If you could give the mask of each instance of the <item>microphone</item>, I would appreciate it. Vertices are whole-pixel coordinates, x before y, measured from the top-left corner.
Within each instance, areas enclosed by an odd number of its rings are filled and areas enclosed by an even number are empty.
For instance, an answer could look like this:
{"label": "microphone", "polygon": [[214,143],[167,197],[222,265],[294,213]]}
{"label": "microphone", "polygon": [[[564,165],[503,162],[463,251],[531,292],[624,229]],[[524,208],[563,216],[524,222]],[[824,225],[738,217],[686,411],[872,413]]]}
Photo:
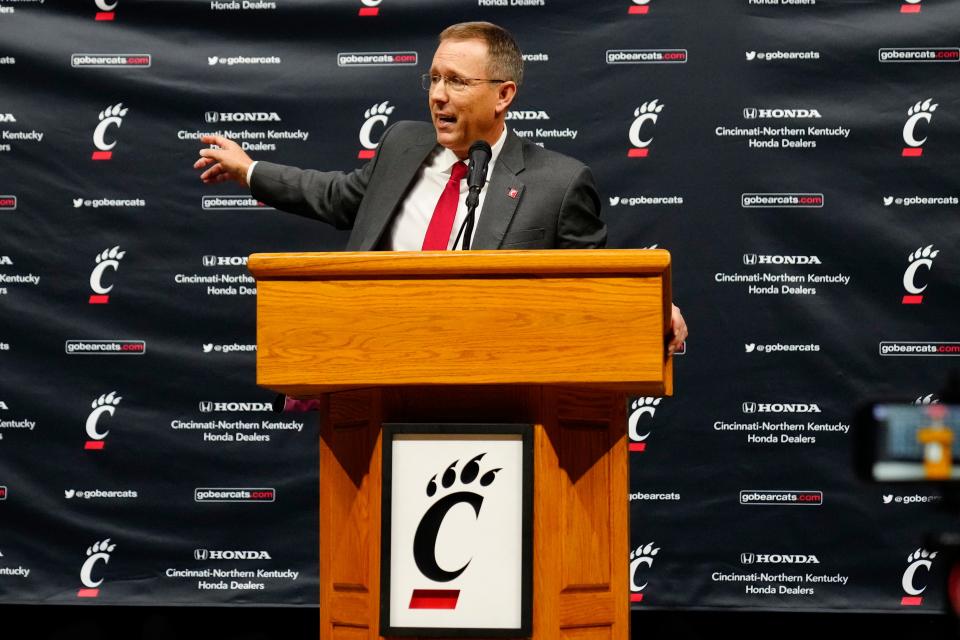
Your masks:
{"label": "microphone", "polygon": [[468,151],[469,165],[469,169],[467,177],[469,192],[466,202],[468,210],[473,210],[477,206],[480,192],[486,181],[488,165],[492,155],[490,144],[483,140],[477,140],[471,146]]}
{"label": "microphone", "polygon": [[466,199],[467,216],[460,228],[459,232],[453,246],[455,249],[461,237],[463,237],[463,243],[460,250],[469,250],[471,242],[475,217],[475,210],[478,204],[480,193],[486,181],[488,167],[492,154],[490,144],[483,140],[477,140],[470,147],[468,152],[469,168],[467,177],[469,192]]}

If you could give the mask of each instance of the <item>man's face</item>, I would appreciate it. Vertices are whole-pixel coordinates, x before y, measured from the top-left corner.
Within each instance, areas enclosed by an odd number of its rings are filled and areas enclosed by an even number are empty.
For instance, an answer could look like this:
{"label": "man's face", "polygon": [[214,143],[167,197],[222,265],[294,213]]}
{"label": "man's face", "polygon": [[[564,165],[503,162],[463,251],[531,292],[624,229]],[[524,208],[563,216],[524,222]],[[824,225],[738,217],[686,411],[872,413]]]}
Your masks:
{"label": "man's face", "polygon": [[[512,99],[514,89],[493,83],[476,83],[459,91],[451,89],[445,81],[432,86],[429,95],[429,108],[439,144],[450,149],[463,159],[474,141],[482,139],[493,145],[502,133],[503,120],[499,115],[505,111]],[[490,79],[486,43],[478,39],[463,40],[443,40],[436,50],[429,74],[450,77]]]}

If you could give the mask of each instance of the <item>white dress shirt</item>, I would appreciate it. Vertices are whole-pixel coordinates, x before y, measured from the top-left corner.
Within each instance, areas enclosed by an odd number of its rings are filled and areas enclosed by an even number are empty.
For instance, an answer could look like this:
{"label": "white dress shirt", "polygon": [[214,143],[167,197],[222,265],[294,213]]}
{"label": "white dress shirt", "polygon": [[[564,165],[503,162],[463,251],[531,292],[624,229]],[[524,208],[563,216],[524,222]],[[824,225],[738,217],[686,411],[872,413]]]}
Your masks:
{"label": "white dress shirt", "polygon": [[[388,248],[397,251],[417,251],[421,250],[427,229],[440,196],[450,178],[452,167],[461,160],[449,149],[441,147],[429,155],[418,172],[413,185],[402,204],[399,213],[394,219],[388,230]],[[492,149],[492,153],[487,172],[487,179],[480,193],[473,230],[475,235],[488,186],[489,180],[506,139],[507,132],[504,126],[504,130]],[[466,198],[469,192],[466,178],[460,182],[460,192],[457,211],[447,248],[451,250],[467,215]],[[457,246],[462,246],[462,240]]]}
{"label": "white dress shirt", "polygon": [[[407,194],[398,213],[387,231],[387,249],[398,251],[420,251],[427,229],[440,196],[450,178],[453,165],[460,161],[454,152],[444,147],[440,147],[428,156],[418,171],[413,186]],[[490,179],[507,136],[507,131],[506,126],[493,148],[487,171],[487,179],[480,193],[475,215],[473,231],[475,235]],[[466,198],[468,194],[467,179],[462,179],[460,186],[460,193],[457,211],[447,248],[452,251],[454,242],[467,216]],[[249,185],[256,162],[252,162],[247,173],[247,181]]]}

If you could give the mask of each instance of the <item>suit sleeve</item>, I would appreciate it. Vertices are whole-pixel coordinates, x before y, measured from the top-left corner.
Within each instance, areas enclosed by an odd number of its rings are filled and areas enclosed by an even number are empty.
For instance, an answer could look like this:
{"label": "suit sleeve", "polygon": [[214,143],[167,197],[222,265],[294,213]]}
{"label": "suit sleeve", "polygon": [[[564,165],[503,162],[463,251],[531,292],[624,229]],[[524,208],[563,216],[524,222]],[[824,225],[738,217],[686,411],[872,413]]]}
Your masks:
{"label": "suit sleeve", "polygon": [[568,185],[560,209],[557,230],[557,248],[565,249],[602,248],[606,245],[607,235],[606,225],[599,217],[601,203],[599,195],[592,173],[588,167],[582,165]]}
{"label": "suit sleeve", "polygon": [[250,184],[251,194],[260,201],[281,210],[328,223],[339,229],[352,229],[359,209],[380,155],[380,146],[390,133],[389,127],[383,134],[374,159],[352,172],[325,172],[260,161],[255,167]]}

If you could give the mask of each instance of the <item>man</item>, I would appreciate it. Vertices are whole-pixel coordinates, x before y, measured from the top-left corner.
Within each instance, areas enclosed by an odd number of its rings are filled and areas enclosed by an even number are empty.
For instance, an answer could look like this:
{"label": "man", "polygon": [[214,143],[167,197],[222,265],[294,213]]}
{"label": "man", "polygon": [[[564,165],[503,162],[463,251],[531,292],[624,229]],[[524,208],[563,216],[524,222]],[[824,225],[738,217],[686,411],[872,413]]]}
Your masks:
{"label": "man", "polygon": [[[385,130],[373,160],[351,173],[306,170],[265,162],[255,162],[234,142],[219,136],[203,136],[202,142],[217,145],[220,149],[202,149],[194,168],[204,169],[200,179],[207,184],[234,180],[250,188],[253,196],[277,208],[324,221],[339,228],[352,230],[346,250],[443,250],[465,246],[459,235],[467,216],[466,160],[469,147],[477,140],[486,141],[492,149],[487,182],[480,193],[476,222],[469,246],[474,249],[602,248],[606,242],[606,225],[599,219],[600,199],[590,170],[578,161],[521,140],[505,127],[506,114],[522,81],[523,67],[520,49],[505,29],[482,21],[450,26],[441,33],[429,74],[423,76],[432,123],[400,122]],[[674,305],[668,350],[671,355],[687,336],[686,323]]]}

